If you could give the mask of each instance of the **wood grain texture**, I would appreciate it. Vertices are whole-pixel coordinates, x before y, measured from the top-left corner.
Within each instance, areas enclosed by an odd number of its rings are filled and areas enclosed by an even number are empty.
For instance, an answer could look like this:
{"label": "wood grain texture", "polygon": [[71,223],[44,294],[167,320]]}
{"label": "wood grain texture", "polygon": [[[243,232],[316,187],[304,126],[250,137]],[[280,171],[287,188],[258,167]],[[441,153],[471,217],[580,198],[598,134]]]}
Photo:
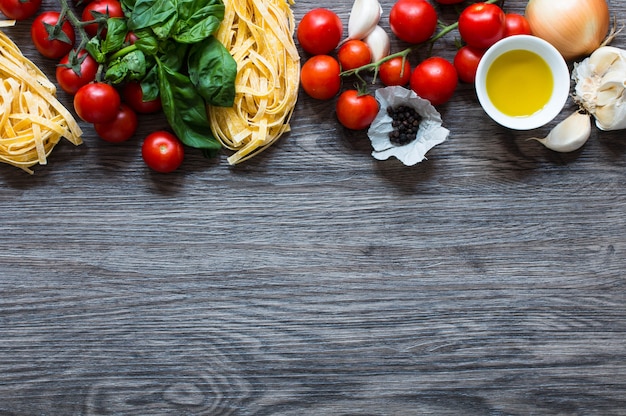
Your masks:
{"label": "wood grain texture", "polygon": [[[210,161],[190,150],[181,170],[167,176],[150,172],[140,159],[141,136],[166,124],[160,116],[142,117],[137,138],[118,146],[103,143],[86,124],[84,146],[61,143],[32,177],[9,166],[0,166],[0,248],[0,415],[626,415],[626,187],[626,143],[623,132],[595,132],[584,148],[572,154],[557,154],[525,139],[529,134],[508,131],[490,122],[478,105],[471,86],[461,85],[454,100],[440,109],[451,134],[448,141],[429,152],[427,161],[407,168],[395,160],[375,161],[366,134],[344,131],[336,121],[332,103],[315,101],[301,94],[293,119],[293,131],[268,151],[241,166],[229,167],[224,154]],[[52,78],[54,63],[39,57],[29,42],[27,22],[6,31]],[[351,3],[302,0],[293,7],[297,18],[319,4],[334,9],[346,23]],[[436,52],[452,58],[455,33],[436,45]],[[612,11],[624,21],[626,4],[611,0]],[[507,11],[523,12],[525,1],[506,1]],[[626,48],[626,33],[620,33],[614,44]],[[446,8],[441,17],[452,21],[454,13]],[[392,3],[383,1],[387,16]]]}

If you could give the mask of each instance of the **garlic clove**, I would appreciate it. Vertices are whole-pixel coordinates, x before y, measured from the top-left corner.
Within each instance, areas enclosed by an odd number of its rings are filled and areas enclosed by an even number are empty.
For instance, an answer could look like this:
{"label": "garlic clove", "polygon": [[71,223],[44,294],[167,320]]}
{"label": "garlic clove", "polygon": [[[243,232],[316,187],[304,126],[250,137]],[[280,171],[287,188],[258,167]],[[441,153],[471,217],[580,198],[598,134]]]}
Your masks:
{"label": "garlic clove", "polygon": [[610,46],[605,46],[599,48],[589,56],[589,63],[592,67],[595,73],[600,75],[604,74],[611,69],[614,69],[615,65],[619,65],[623,67],[626,62],[626,51]]}
{"label": "garlic clove", "polygon": [[363,40],[369,47],[371,51],[372,55],[372,62],[376,62],[389,55],[390,49],[390,38],[386,31],[382,27],[377,25]]}
{"label": "garlic clove", "polygon": [[543,144],[547,148],[559,152],[572,152],[582,147],[586,142],[590,136],[591,132],[591,116],[587,113],[583,113],[576,111],[555,126],[545,138],[530,138],[527,140],[535,140]]}
{"label": "garlic clove", "polygon": [[623,101],[618,104],[605,106],[601,107],[596,107],[594,115],[596,119],[596,125],[600,130],[608,131],[626,129],[626,105]]}
{"label": "garlic clove", "polygon": [[606,74],[598,87],[596,105],[603,106],[613,103],[615,98],[621,96],[626,88],[626,77],[624,72],[612,71]]}
{"label": "garlic clove", "polygon": [[348,38],[344,40],[344,42],[351,39],[356,39],[360,40],[365,38],[378,24],[382,15],[383,10],[381,5],[378,0],[355,0],[351,10],[348,25]]}

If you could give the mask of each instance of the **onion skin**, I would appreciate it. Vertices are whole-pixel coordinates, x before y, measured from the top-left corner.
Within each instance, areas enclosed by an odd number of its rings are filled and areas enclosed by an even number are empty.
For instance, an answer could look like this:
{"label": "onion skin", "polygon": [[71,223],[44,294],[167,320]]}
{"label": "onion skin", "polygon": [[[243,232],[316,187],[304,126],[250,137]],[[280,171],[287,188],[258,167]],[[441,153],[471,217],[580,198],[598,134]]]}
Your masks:
{"label": "onion skin", "polygon": [[549,42],[558,50],[566,60],[572,60],[590,54],[600,46],[606,37],[610,26],[610,13],[606,0],[529,0],[524,14],[530,25],[532,34]]}

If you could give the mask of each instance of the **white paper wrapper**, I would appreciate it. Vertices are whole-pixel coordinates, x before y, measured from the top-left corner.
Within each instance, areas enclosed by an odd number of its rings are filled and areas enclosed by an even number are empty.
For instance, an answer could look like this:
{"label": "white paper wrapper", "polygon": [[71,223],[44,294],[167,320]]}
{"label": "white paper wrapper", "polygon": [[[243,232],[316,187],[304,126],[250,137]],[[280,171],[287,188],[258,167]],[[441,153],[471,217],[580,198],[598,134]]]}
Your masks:
{"label": "white paper wrapper", "polygon": [[[379,112],[368,130],[368,135],[374,149],[372,156],[379,160],[385,160],[393,156],[409,167],[426,159],[425,155],[430,149],[446,140],[450,131],[442,126],[441,114],[428,101],[418,96],[414,91],[398,86],[392,86],[378,89],[375,94],[380,106]],[[389,133],[393,131],[392,119],[387,112],[388,107],[397,107],[402,105],[410,106],[415,109],[422,118],[415,140],[403,146],[396,146],[390,142]]]}

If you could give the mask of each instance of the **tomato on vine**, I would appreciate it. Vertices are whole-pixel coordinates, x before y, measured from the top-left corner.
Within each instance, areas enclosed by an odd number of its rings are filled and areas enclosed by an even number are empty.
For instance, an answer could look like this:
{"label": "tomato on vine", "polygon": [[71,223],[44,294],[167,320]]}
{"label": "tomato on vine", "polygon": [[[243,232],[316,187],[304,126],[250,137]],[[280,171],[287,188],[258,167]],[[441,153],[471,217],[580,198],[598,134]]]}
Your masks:
{"label": "tomato on vine", "polygon": [[345,127],[352,130],[362,130],[368,128],[376,117],[379,107],[378,103],[372,95],[368,94],[360,94],[357,90],[351,89],[343,92],[339,97],[336,104],[336,112],[339,122]]}
{"label": "tomato on vine", "polygon": [[75,31],[69,21],[65,20],[59,25],[60,13],[53,11],[47,11],[38,15],[34,20],[31,26],[31,38],[36,49],[45,57],[53,59],[58,59],[69,53],[73,47],[76,39]]}
{"label": "tomato on vine", "polygon": [[481,59],[485,52],[483,49],[478,49],[465,45],[458,50],[454,57],[453,64],[458,74],[460,80],[467,83],[474,83],[475,81],[477,69]]}
{"label": "tomato on vine", "polygon": [[73,95],[83,86],[95,80],[98,68],[98,64],[92,56],[87,51],[83,50],[77,54],[73,49],[69,54],[65,55],[60,61],[56,68],[56,78],[57,82],[62,89],[69,94]]}
{"label": "tomato on vine", "polygon": [[138,124],[138,119],[136,113],[126,104],[122,103],[115,117],[112,121],[100,123],[94,123],[94,128],[97,134],[104,140],[108,142],[115,143],[123,142],[131,138],[135,134]]}
{"label": "tomato on vine", "polygon": [[340,69],[340,65],[336,59],[328,55],[315,55],[305,62],[301,69],[301,85],[305,92],[313,98],[321,100],[327,100],[335,96],[339,91],[341,86]]}
{"label": "tomato on vine", "polygon": [[470,46],[480,49],[486,49],[505,36],[505,13],[498,5],[482,2],[472,4],[465,8],[461,13],[458,20],[458,30],[463,40]]}
{"label": "tomato on vine", "polygon": [[152,100],[144,101],[144,95],[140,82],[127,82],[122,88],[122,95],[123,99],[132,109],[138,113],[148,114],[149,113],[156,113],[162,109],[162,103],[160,97],[158,97]]}
{"label": "tomato on vine", "polygon": [[117,116],[121,102],[120,96],[116,89],[107,83],[99,82],[94,82],[83,86],[77,92],[74,97],[74,108],[79,117],[83,120],[90,123],[102,123],[111,121]]}
{"label": "tomato on vine", "polygon": [[371,51],[368,45],[362,40],[352,39],[343,44],[338,51],[337,56],[343,71],[351,70],[371,63],[372,57]]}
{"label": "tomato on vine", "polygon": [[522,15],[515,13],[506,13],[505,16],[505,30],[504,37],[507,37],[515,35],[531,35],[531,30],[530,25],[527,19]]}
{"label": "tomato on vine", "polygon": [[327,54],[334,50],[338,45],[343,34],[343,25],[337,14],[330,10],[325,8],[315,8],[305,14],[298,25],[296,34],[299,43],[304,50],[310,54],[315,55],[320,55]]}
{"label": "tomato on vine", "polygon": [[408,58],[404,58],[399,56],[390,59],[382,63],[379,68],[379,76],[382,83],[386,86],[404,86],[409,82],[411,75],[411,66]]}
{"label": "tomato on vine", "polygon": [[406,42],[415,44],[427,41],[434,33],[437,27],[438,17],[435,8],[428,2],[424,0],[398,0],[392,7],[389,16],[390,27],[393,33],[400,39]]}
{"label": "tomato on vine", "polygon": [[158,172],[167,173],[174,171],[181,165],[184,159],[184,147],[181,141],[174,135],[166,131],[157,131],[148,135],[142,144],[141,152],[144,162],[152,169]]}
{"label": "tomato on vine", "polygon": [[24,20],[33,16],[39,9],[41,5],[42,0],[0,0],[0,10],[8,19],[17,20]]}
{"label": "tomato on vine", "polygon": [[432,105],[437,106],[445,103],[450,100],[454,93],[458,84],[458,75],[455,68],[452,63],[441,57],[430,57],[421,62],[414,70],[411,76],[410,85],[411,89],[419,96],[430,101]]}
{"label": "tomato on vine", "polygon": [[[121,4],[118,0],[95,0],[87,4],[84,9],[81,16],[83,22],[86,22],[98,19],[100,17],[115,17],[119,18],[124,17],[124,15]],[[96,36],[100,25],[97,23],[92,23],[84,26],[85,30],[90,37]],[[100,35],[103,38],[106,34],[106,28],[102,28]]]}

